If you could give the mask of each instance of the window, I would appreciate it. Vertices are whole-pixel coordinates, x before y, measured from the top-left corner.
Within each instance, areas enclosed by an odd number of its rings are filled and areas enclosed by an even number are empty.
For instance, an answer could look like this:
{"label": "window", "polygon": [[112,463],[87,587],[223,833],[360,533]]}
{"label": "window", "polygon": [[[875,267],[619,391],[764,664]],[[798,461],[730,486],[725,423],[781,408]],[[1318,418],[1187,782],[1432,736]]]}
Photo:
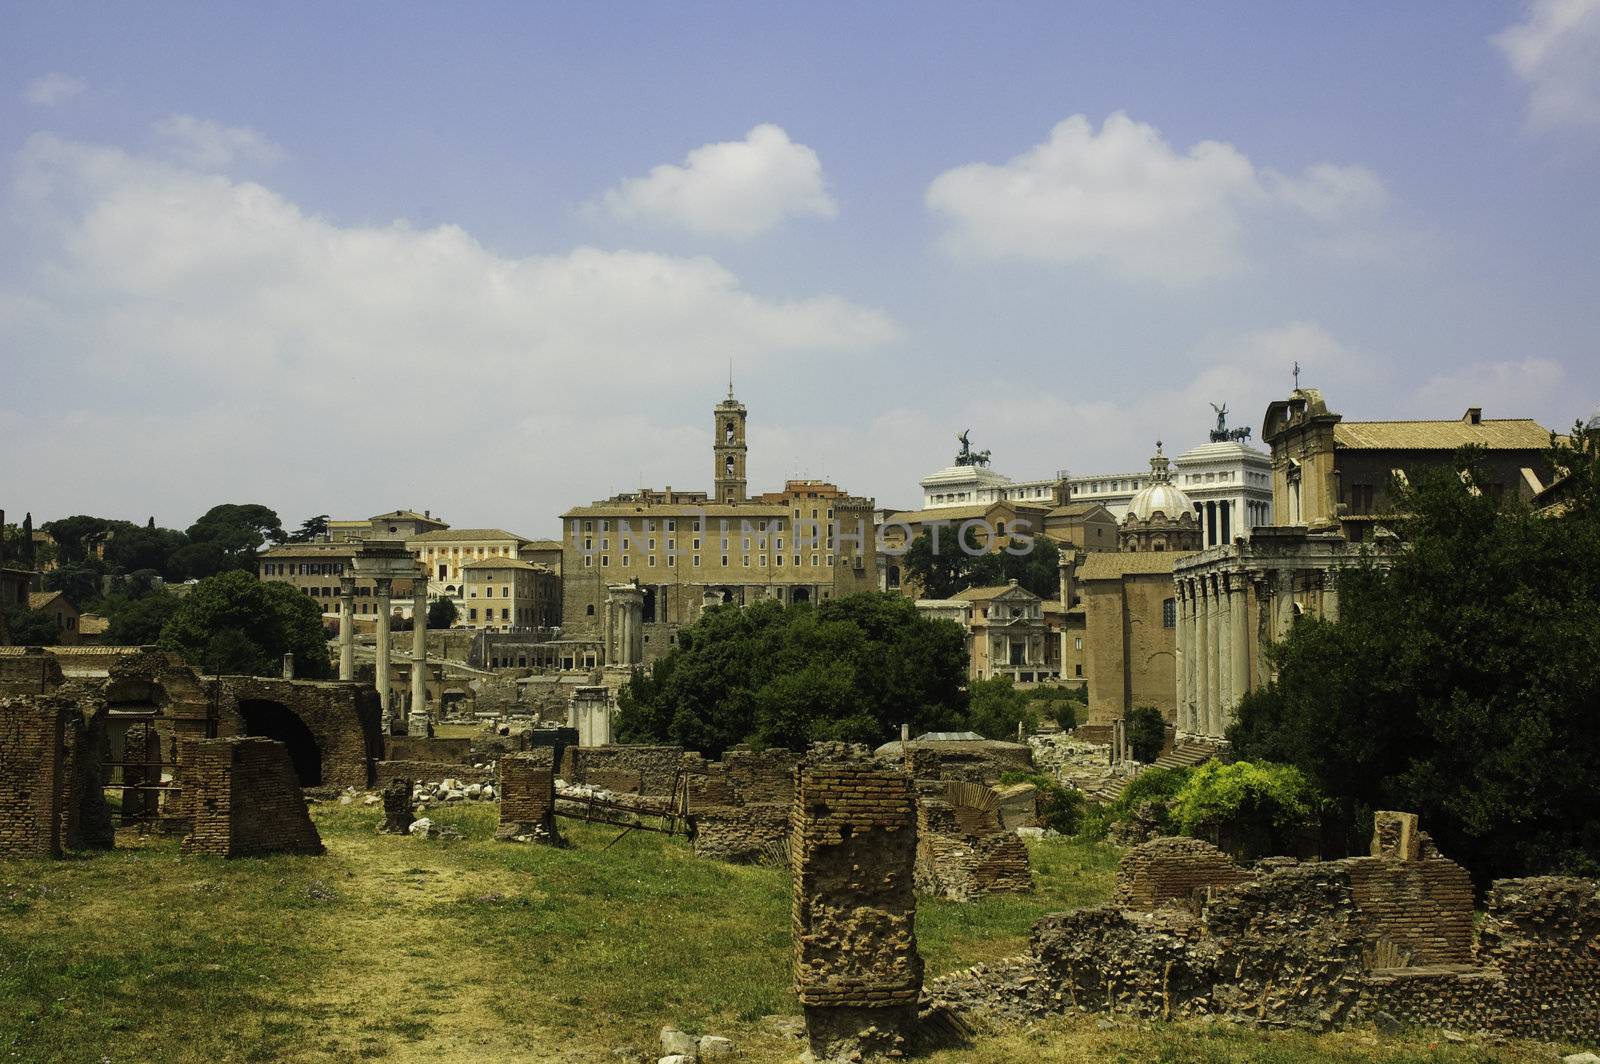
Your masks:
{"label": "window", "polygon": [[477,620],[477,612],[475,608],[473,608],[468,611],[469,616],[469,620]]}
{"label": "window", "polygon": [[[586,615],[591,616],[595,616],[595,607],[592,603],[586,606]],[[1081,639],[1080,642],[1081,645]]]}
{"label": "window", "polygon": [[693,567],[699,567],[701,563],[700,555],[696,554],[692,556],[692,563]]}
{"label": "window", "polygon": [[510,610],[507,608],[502,608],[501,613],[501,619],[504,621],[509,621],[510,617]]}
{"label": "window", "polygon": [[1176,624],[1176,602],[1175,598],[1168,598],[1163,601],[1162,610],[1162,623],[1164,628],[1175,628]]}
{"label": "window", "polygon": [[1074,640],[1074,649],[1077,651],[1082,651],[1083,647],[1083,641],[1082,637],[1076,637]]}
{"label": "window", "polygon": [[509,585],[502,585],[502,597],[510,597],[511,589]]}
{"label": "window", "polygon": [[606,555],[601,555],[601,567],[609,567],[609,557]]}
{"label": "window", "polygon": [[656,555],[652,554],[648,555],[647,564],[652,567],[656,565]]}

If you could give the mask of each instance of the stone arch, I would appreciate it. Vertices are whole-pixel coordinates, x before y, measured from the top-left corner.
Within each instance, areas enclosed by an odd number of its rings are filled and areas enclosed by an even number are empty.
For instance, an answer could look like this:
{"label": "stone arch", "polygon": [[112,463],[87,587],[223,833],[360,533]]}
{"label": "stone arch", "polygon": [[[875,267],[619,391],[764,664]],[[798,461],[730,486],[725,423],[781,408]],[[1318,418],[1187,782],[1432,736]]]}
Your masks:
{"label": "stone arch", "polygon": [[323,781],[322,751],[310,729],[299,717],[278,701],[260,698],[243,698],[238,703],[238,711],[244,723],[244,733],[249,736],[265,737],[283,743],[287,749],[298,780],[302,787],[321,786]]}

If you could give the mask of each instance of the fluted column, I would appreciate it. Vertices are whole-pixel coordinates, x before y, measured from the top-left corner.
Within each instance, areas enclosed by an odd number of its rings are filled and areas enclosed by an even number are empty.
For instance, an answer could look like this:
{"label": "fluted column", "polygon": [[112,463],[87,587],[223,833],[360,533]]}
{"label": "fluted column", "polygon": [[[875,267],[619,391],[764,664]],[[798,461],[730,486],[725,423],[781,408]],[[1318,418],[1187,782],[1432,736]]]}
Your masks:
{"label": "fluted column", "polygon": [[1217,709],[1218,735],[1224,729],[1233,702],[1235,682],[1232,672],[1233,659],[1232,652],[1233,635],[1232,612],[1232,600],[1229,592],[1230,582],[1228,574],[1218,573],[1217,579],[1219,645],[1218,650],[1218,694]]}
{"label": "fluted column", "polygon": [[429,728],[426,682],[427,678],[426,653],[427,637],[428,581],[424,572],[414,580],[413,604],[413,642],[411,684],[411,697],[407,725],[408,734],[415,736],[427,736]]}
{"label": "fluted column", "polygon": [[1188,708],[1185,689],[1187,654],[1185,643],[1186,637],[1186,605],[1183,585],[1180,580],[1176,585],[1175,609],[1176,613],[1175,648],[1175,671],[1176,727],[1179,732],[1188,731]]}
{"label": "fluted column", "polygon": [[1196,648],[1193,678],[1193,703],[1196,723],[1195,732],[1210,735],[1210,725],[1208,695],[1212,656],[1211,633],[1209,623],[1209,603],[1205,590],[1206,578],[1202,576],[1194,582],[1193,589],[1195,615],[1194,628]]}
{"label": "fluted column", "polygon": [[1215,576],[1209,575],[1204,579],[1204,591],[1207,601],[1208,683],[1206,694],[1207,720],[1207,733],[1213,736],[1220,736],[1222,663],[1221,646],[1221,608]]}
{"label": "fluted column", "polygon": [[340,611],[339,644],[339,678],[346,681],[354,679],[354,600],[356,581],[353,576],[341,576],[339,593]]}
{"label": "fluted column", "polygon": [[1231,662],[1230,673],[1232,678],[1231,699],[1224,725],[1231,724],[1236,717],[1236,707],[1251,687],[1248,666],[1248,622],[1247,585],[1243,573],[1233,573],[1230,579],[1230,617],[1232,628],[1230,640]]}
{"label": "fluted column", "polygon": [[376,639],[375,684],[380,697],[382,730],[387,734],[393,734],[394,719],[391,711],[390,679],[391,633],[390,616],[391,606],[392,578],[378,576],[375,580]]}

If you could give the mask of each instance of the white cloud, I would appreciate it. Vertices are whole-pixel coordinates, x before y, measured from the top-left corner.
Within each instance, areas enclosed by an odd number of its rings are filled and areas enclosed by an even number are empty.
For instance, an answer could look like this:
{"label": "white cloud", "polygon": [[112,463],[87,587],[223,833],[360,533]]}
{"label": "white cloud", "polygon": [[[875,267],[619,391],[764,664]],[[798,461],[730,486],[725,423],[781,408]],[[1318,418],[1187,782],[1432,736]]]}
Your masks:
{"label": "white cloud", "polygon": [[[521,524],[529,534],[554,531],[554,516],[567,506],[646,481],[686,483],[710,479],[709,413],[731,357],[754,375],[799,359],[816,373],[868,357],[899,334],[888,315],[827,293],[781,298],[752,293],[715,260],[588,248],[520,258],[496,254],[458,227],[353,226],[314,216],[266,187],[48,135],[35,135],[19,156],[11,220],[28,245],[28,274],[0,290],[0,365],[29,367],[28,385],[61,398],[35,418],[27,390],[0,396],[0,420],[42,430],[15,458],[31,470],[36,512],[146,512],[158,498],[177,512],[156,511],[160,520],[187,521],[215,502],[247,494],[291,514],[381,512],[396,505],[429,506],[457,524]],[[707,411],[705,428],[685,433],[680,413],[700,403]],[[679,461],[705,476],[685,477]]]}
{"label": "white cloud", "polygon": [[626,180],[603,195],[601,205],[615,218],[626,221],[643,221],[679,227],[700,234],[745,239],[767,232],[789,217],[835,217],[838,207],[826,190],[820,160],[811,148],[792,141],[783,129],[770,123],[753,127],[744,140],[708,144],[690,151],[683,166],[658,165],[645,177]]}
{"label": "white cloud", "polygon": [[1074,115],[1055,126],[1047,140],[1002,164],[972,163],[946,171],[929,184],[925,204],[949,222],[948,243],[955,254],[989,259],[1006,257],[1104,266],[1128,278],[1188,282],[1232,274],[1249,262],[1255,235],[1300,228],[1309,240],[1382,207],[1387,197],[1379,177],[1364,168],[1320,163],[1298,178],[1258,168],[1232,145],[1208,139],[1179,154],[1154,127],[1117,112],[1108,117],[1097,133],[1085,115]]}
{"label": "white cloud", "polygon": [[[1543,411],[1562,408],[1565,403],[1566,372],[1561,364],[1546,358],[1531,357],[1518,360],[1476,362],[1429,378],[1416,389],[1414,400],[1418,417],[1457,417],[1470,406],[1482,407],[1485,417],[1539,417]],[[1567,422],[1549,427],[1566,428]],[[1573,416],[1583,411],[1574,409]]]}
{"label": "white cloud", "polygon": [[1533,0],[1527,6],[1527,17],[1490,39],[1502,51],[1513,71],[1528,85],[1528,124],[1538,130],[1565,125],[1600,125],[1600,0]]}
{"label": "white cloud", "polygon": [[70,101],[87,91],[88,86],[85,81],[60,73],[50,73],[30,81],[25,88],[24,97],[30,103],[37,106],[56,106]]}
{"label": "white cloud", "polygon": [[185,114],[172,114],[156,122],[153,127],[158,136],[166,141],[174,157],[186,165],[200,169],[219,170],[232,166],[235,162],[268,164],[278,161],[282,156],[281,148],[256,131],[247,127],[235,127]]}

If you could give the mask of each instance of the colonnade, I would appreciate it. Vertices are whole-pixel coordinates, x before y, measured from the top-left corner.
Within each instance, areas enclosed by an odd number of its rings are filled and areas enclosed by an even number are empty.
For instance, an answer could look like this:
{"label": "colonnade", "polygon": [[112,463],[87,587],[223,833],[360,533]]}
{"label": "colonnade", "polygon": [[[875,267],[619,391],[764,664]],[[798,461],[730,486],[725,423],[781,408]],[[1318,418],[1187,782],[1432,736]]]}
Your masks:
{"label": "colonnade", "polygon": [[1267,680],[1261,644],[1284,639],[1302,612],[1338,621],[1338,596],[1328,571],[1292,568],[1262,570],[1225,566],[1177,576],[1178,600],[1177,647],[1178,731],[1222,740],[1234,719],[1237,705],[1247,693]]}
{"label": "colonnade", "polygon": [[[427,707],[427,666],[426,659],[428,588],[426,573],[413,576],[411,695],[403,729],[392,704],[391,679],[392,642],[391,621],[393,576],[375,576],[373,593],[375,616],[375,655],[374,684],[379,696],[381,711],[381,729],[386,734],[408,733],[427,736],[430,723]],[[339,600],[339,680],[354,680],[354,617],[357,576],[340,577]]]}

